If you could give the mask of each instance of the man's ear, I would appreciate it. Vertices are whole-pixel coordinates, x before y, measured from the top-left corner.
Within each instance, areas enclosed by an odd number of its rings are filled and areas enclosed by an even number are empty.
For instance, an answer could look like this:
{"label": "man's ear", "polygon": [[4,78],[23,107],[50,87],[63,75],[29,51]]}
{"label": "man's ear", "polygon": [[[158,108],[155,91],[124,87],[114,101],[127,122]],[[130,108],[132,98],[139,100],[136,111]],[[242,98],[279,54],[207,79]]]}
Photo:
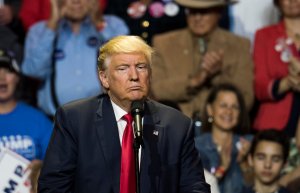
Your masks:
{"label": "man's ear", "polygon": [[109,88],[109,84],[107,75],[106,71],[99,71],[98,74],[101,84],[104,88],[108,89]]}

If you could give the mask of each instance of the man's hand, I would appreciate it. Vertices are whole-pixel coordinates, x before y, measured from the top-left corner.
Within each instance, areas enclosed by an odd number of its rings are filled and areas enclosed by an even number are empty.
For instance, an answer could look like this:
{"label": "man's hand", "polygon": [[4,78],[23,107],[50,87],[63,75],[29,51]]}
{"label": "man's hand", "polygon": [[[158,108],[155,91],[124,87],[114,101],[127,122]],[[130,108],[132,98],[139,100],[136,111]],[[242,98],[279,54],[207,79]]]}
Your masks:
{"label": "man's hand", "polygon": [[199,87],[204,83],[206,79],[214,75],[220,71],[222,67],[223,63],[223,51],[219,50],[220,51],[213,51],[207,52],[204,56],[202,61],[200,70],[195,75],[190,78],[189,88],[187,89],[194,91],[195,88]]}
{"label": "man's hand", "polygon": [[212,76],[219,72],[221,70],[223,63],[223,56],[224,52],[221,50],[217,51],[211,51],[206,53],[203,58],[202,62],[201,67],[208,72],[210,76]]}
{"label": "man's hand", "polygon": [[42,165],[42,161],[40,160],[32,160],[30,164],[29,165],[26,170],[30,170],[31,171],[29,177],[29,179],[31,183],[31,192],[29,193],[36,193],[37,191],[37,183],[40,172]]}
{"label": "man's hand", "polygon": [[65,8],[64,4],[62,0],[50,0],[51,6],[51,14],[49,19],[47,23],[47,27],[48,27],[53,30],[56,30],[57,26],[58,23],[61,18],[64,17],[66,8]]}

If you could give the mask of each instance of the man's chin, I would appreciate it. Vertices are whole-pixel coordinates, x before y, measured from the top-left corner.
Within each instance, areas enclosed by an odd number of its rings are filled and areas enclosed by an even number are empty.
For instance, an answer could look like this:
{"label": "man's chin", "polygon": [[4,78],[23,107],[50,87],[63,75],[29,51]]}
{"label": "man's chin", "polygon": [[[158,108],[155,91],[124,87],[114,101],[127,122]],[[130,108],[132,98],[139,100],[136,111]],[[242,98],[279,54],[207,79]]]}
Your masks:
{"label": "man's chin", "polygon": [[144,100],[146,97],[146,95],[142,94],[133,94],[130,96],[130,100],[133,101],[140,100]]}

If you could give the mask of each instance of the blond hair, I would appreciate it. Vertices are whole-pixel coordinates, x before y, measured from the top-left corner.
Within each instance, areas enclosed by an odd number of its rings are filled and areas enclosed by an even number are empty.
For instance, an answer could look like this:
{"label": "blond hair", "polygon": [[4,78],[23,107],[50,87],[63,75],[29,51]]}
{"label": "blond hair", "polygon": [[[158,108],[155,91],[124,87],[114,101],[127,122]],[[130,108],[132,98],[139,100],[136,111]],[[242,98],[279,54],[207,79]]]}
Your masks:
{"label": "blond hair", "polygon": [[112,39],[102,46],[99,51],[98,64],[98,71],[102,71],[106,69],[108,64],[107,63],[109,57],[115,54],[119,54],[123,53],[128,54],[135,53],[139,53],[143,54],[146,58],[146,59],[150,66],[152,62],[152,55],[154,51],[147,43],[138,36],[122,35],[124,36],[118,36]]}

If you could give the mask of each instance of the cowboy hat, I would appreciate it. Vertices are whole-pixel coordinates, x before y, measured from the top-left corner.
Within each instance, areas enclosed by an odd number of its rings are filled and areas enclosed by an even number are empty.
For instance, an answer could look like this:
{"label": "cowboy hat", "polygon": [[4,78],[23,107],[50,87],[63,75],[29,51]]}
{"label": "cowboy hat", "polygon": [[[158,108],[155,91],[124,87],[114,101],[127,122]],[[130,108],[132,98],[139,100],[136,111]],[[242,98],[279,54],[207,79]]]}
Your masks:
{"label": "cowboy hat", "polygon": [[238,1],[236,0],[175,0],[178,4],[184,6],[184,7],[193,8],[200,8],[198,9],[204,8],[208,8],[215,7],[224,6],[235,3]]}

